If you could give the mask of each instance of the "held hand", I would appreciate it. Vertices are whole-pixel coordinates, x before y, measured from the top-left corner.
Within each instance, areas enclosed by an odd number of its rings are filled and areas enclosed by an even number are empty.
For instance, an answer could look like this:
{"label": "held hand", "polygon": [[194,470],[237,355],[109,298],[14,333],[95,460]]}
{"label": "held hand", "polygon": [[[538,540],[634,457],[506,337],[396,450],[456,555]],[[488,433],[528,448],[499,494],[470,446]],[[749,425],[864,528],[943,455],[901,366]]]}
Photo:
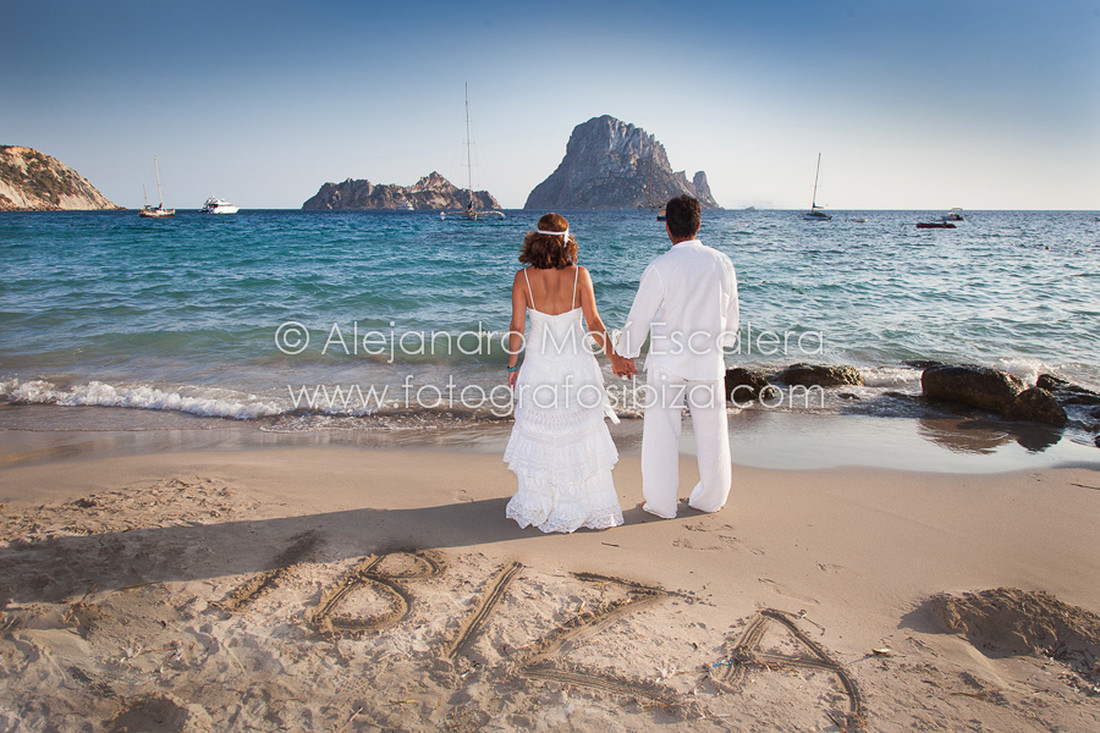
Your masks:
{"label": "held hand", "polygon": [[614,374],[627,379],[638,372],[635,365],[633,359],[626,359],[613,352],[610,357]]}

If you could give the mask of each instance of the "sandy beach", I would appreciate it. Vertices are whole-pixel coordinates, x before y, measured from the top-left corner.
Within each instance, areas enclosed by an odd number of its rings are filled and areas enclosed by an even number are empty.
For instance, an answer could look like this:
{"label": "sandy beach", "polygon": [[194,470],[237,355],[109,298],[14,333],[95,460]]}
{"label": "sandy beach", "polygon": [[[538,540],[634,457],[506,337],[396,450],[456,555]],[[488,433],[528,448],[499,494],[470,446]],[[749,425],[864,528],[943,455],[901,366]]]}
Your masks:
{"label": "sandy beach", "polygon": [[[923,473],[876,468],[783,470],[736,466],[732,500],[722,512],[706,516],[686,509],[675,520],[657,520],[639,511],[639,457],[627,449],[614,473],[627,524],[610,531],[547,536],[504,520],[504,506],[515,485],[497,453],[333,445],[44,458],[9,462],[0,472],[3,547],[0,551],[0,730],[158,730],[644,730],[1096,730],[1100,724],[1100,552],[1100,476],[1096,465],[982,474]],[[694,460],[682,461],[683,487],[693,484]]]}

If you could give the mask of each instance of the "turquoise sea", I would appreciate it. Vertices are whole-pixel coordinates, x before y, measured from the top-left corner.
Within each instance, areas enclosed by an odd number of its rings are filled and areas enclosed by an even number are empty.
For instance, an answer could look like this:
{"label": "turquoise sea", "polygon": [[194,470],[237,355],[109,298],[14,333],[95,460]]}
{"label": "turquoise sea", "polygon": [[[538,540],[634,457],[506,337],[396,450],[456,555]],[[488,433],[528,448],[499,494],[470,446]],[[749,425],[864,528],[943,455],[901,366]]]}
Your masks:
{"label": "turquoise sea", "polygon": [[[139,410],[253,421],[263,430],[316,430],[331,426],[401,427],[505,419],[510,408],[501,336],[509,321],[509,289],[522,237],[542,212],[508,211],[504,221],[446,221],[429,212],[315,212],[260,210],[219,217],[183,211],[168,220],[143,220],[133,212],[0,214],[0,406],[109,406],[86,417],[102,428]],[[939,217],[943,212],[836,211],[831,222],[805,222],[797,211],[705,211],[701,240],[729,254],[738,270],[742,312],[741,347],[727,359],[730,365],[771,368],[802,362],[853,365],[862,371],[868,386],[831,392],[823,404],[785,404],[773,409],[890,416],[919,414],[919,360],[976,363],[1010,370],[1030,381],[1044,371],[1096,390],[1100,385],[1100,219],[1096,212],[968,212],[956,230],[916,230],[915,222]],[[596,286],[601,316],[611,329],[622,326],[643,267],[669,245],[662,226],[650,211],[565,211]],[[621,414],[633,415],[630,385],[613,379],[604,363]],[[1089,417],[1076,414],[1070,438],[1091,443]],[[41,409],[19,420],[50,420]]]}

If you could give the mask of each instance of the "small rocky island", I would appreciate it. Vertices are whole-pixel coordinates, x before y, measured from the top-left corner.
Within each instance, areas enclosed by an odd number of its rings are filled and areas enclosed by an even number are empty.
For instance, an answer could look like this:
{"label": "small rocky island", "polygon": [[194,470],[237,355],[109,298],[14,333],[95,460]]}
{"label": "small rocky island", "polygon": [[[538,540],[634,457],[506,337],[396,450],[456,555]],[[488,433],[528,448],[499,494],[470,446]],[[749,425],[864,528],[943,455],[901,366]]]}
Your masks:
{"label": "small rocky island", "polygon": [[0,147],[0,211],[118,210],[123,208],[108,200],[86,179],[74,170],[52,157],[31,148],[20,146],[6,145]]}
{"label": "small rocky island", "polygon": [[472,191],[458,188],[437,172],[433,172],[408,187],[391,184],[372,185],[368,180],[354,180],[349,178],[340,183],[325,183],[316,194],[303,204],[302,210],[394,210],[398,209],[435,210],[464,209],[471,204],[479,210],[500,209],[500,203],[487,191]]}
{"label": "small rocky island", "polygon": [[712,195],[704,172],[698,171],[690,182],[683,171],[673,172],[663,145],[644,130],[604,114],[575,127],[568,141],[565,156],[555,171],[531,192],[525,204],[526,209],[620,209],[663,205],[668,199],[681,194],[688,194],[697,198],[705,208],[719,208]]}

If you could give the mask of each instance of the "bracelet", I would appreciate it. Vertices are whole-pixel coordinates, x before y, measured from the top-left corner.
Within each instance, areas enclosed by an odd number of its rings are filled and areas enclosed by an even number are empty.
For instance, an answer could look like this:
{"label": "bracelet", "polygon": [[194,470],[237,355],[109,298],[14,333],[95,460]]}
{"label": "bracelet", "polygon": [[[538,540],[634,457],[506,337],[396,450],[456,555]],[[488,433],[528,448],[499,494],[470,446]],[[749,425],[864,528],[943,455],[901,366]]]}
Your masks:
{"label": "bracelet", "polygon": [[507,371],[510,373],[517,371],[520,367],[519,363],[516,366],[512,367],[508,367]]}

